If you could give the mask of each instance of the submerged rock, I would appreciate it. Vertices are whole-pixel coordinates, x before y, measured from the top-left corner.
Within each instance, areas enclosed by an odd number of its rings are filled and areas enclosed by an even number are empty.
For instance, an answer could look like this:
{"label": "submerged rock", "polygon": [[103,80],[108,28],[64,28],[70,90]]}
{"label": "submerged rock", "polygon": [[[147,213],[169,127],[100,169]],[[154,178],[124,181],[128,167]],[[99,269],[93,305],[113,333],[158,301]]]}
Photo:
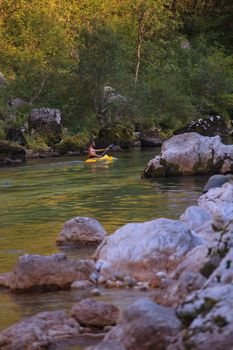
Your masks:
{"label": "submerged rock", "polygon": [[174,136],[163,143],[161,150],[161,154],[156,156],[154,159],[150,160],[143,172],[142,176],[146,178],[155,177],[179,176],[182,175],[200,175],[217,173],[224,174],[228,172],[233,172],[233,145],[226,145],[222,143],[219,136],[211,137],[205,137],[195,133],[185,133],[185,134]]}
{"label": "submerged rock", "polygon": [[96,253],[97,267],[100,271],[100,276],[106,279],[111,279],[120,274],[123,276],[130,276],[140,280],[149,280],[156,272],[163,271],[172,271],[184,257],[187,252],[203,242],[202,238],[198,237],[188,229],[187,225],[175,220],[163,219],[156,219],[149,222],[128,224],[119,229],[105,240]]}
{"label": "submerged rock", "polygon": [[[70,287],[71,283],[77,280],[89,279],[91,273],[95,271],[95,265],[93,261],[89,260],[79,260],[69,259],[63,254],[56,254],[49,256],[32,255],[26,254],[20,257],[13,272],[7,275],[4,280],[2,278],[2,285],[13,291],[30,291],[35,290],[40,291],[62,289]],[[1,284],[1,277],[0,282]]]}
{"label": "submerged rock", "polygon": [[119,316],[119,309],[115,306],[111,304],[101,301],[97,301],[93,299],[88,298],[83,300],[80,302],[74,305],[72,309],[71,314],[79,323],[85,326],[95,327],[102,328],[108,326],[114,325],[117,323]]}
{"label": "submerged rock", "polygon": [[106,232],[103,227],[96,219],[83,217],[75,217],[65,223],[56,241],[57,245],[72,245],[77,246],[82,245],[99,244],[103,240],[106,235]]}
{"label": "submerged rock", "polygon": [[76,337],[79,333],[79,325],[74,319],[69,317],[62,311],[56,311],[52,312],[42,312],[32,317],[27,318],[24,320],[19,322],[8,328],[4,331],[0,333],[0,346],[1,350],[16,350],[24,349],[28,350],[43,349],[48,349],[48,347],[60,340],[69,338],[70,337]]}

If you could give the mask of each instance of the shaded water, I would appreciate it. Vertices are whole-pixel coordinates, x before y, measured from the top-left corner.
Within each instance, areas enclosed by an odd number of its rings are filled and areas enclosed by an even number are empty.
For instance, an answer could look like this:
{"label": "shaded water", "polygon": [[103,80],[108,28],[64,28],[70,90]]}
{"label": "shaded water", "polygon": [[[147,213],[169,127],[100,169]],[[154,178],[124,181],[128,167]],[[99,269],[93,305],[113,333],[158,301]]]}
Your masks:
{"label": "shaded water", "polygon": [[[206,180],[205,177],[198,178],[190,177],[153,180],[141,180],[140,174],[149,159],[153,158],[161,150],[159,149],[136,150],[119,154],[117,160],[108,164],[84,164],[83,159],[61,158],[36,160],[28,162],[26,166],[0,169],[0,273],[12,270],[18,257],[24,253],[51,254],[58,251],[55,245],[55,239],[65,221],[75,216],[82,216],[93,217],[99,220],[109,234],[121,226],[129,222],[141,222],[161,217],[177,219],[186,207],[195,203]],[[0,331],[26,315],[32,315],[39,311],[59,309],[69,309],[72,304],[83,297],[79,292],[63,292],[38,295],[12,295],[3,291],[0,294]],[[79,250],[71,255],[88,256],[91,251]],[[125,295],[118,300],[127,300],[134,295],[121,291]],[[110,298],[117,300],[117,293]]]}

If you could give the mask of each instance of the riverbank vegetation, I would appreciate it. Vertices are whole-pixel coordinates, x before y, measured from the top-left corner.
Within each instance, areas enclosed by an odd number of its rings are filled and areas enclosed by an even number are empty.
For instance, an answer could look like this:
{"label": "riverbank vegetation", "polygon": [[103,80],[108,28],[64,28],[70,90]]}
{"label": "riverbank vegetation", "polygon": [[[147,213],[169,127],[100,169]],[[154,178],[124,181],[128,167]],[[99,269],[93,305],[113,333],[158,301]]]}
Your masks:
{"label": "riverbank vegetation", "polygon": [[86,138],[87,131],[91,136],[101,129],[110,128],[114,125],[130,125],[133,131],[160,130],[166,132],[181,127],[187,122],[213,113],[232,119],[233,95],[233,56],[232,41],[233,5],[228,0],[123,0],[82,0],[78,1],[39,0],[2,0],[0,6],[0,135],[3,139],[8,126],[22,127],[31,109],[45,107],[61,109],[63,126],[68,129],[68,134],[72,137],[81,131]]}

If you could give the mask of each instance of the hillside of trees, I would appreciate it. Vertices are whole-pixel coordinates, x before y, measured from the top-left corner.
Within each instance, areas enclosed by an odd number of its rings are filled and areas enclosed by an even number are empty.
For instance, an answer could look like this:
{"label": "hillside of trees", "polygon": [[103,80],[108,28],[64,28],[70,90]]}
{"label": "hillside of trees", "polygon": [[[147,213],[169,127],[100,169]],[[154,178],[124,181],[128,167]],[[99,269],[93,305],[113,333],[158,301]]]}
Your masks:
{"label": "hillside of trees", "polygon": [[[157,127],[166,131],[181,127],[189,121],[214,113],[229,119],[233,118],[233,2],[228,0],[50,0],[0,0],[0,138],[4,136],[5,128],[9,125],[22,126],[32,108],[47,107],[61,109],[64,127],[72,134],[82,131],[96,130],[102,125],[114,123],[131,123],[137,132],[144,127]],[[122,98],[121,103],[112,102],[106,109],[103,103],[103,92],[105,87],[111,87]],[[15,98],[20,98],[26,103],[13,112],[9,102]],[[12,112],[16,117],[11,118]]]}

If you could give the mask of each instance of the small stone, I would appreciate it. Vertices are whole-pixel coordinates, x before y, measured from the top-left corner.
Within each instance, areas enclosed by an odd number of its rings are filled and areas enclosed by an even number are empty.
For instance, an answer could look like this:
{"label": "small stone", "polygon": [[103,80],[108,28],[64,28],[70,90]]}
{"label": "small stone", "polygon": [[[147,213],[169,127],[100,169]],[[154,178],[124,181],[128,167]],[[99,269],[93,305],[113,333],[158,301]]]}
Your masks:
{"label": "small stone", "polygon": [[82,290],[88,289],[93,287],[93,283],[87,280],[77,280],[79,281],[75,281],[71,284],[71,288],[75,289]]}
{"label": "small stone", "polygon": [[149,288],[149,282],[140,282],[139,285],[139,290],[142,291],[147,291]]}
{"label": "small stone", "polygon": [[102,295],[101,291],[97,288],[95,288],[91,290],[91,295],[94,296],[98,296]]}
{"label": "small stone", "polygon": [[129,276],[126,276],[124,279],[124,284],[129,287],[134,287],[136,285],[137,281],[133,278]]}
{"label": "small stone", "polygon": [[167,276],[167,275],[164,271],[160,271],[155,274],[155,275],[161,279],[165,279]]}
{"label": "small stone", "polygon": [[116,287],[116,283],[114,281],[108,280],[107,279],[105,286],[108,288],[115,288]]}
{"label": "small stone", "polygon": [[118,280],[117,282],[116,280],[116,287],[121,288],[125,287],[124,286],[124,283],[123,282]]}

